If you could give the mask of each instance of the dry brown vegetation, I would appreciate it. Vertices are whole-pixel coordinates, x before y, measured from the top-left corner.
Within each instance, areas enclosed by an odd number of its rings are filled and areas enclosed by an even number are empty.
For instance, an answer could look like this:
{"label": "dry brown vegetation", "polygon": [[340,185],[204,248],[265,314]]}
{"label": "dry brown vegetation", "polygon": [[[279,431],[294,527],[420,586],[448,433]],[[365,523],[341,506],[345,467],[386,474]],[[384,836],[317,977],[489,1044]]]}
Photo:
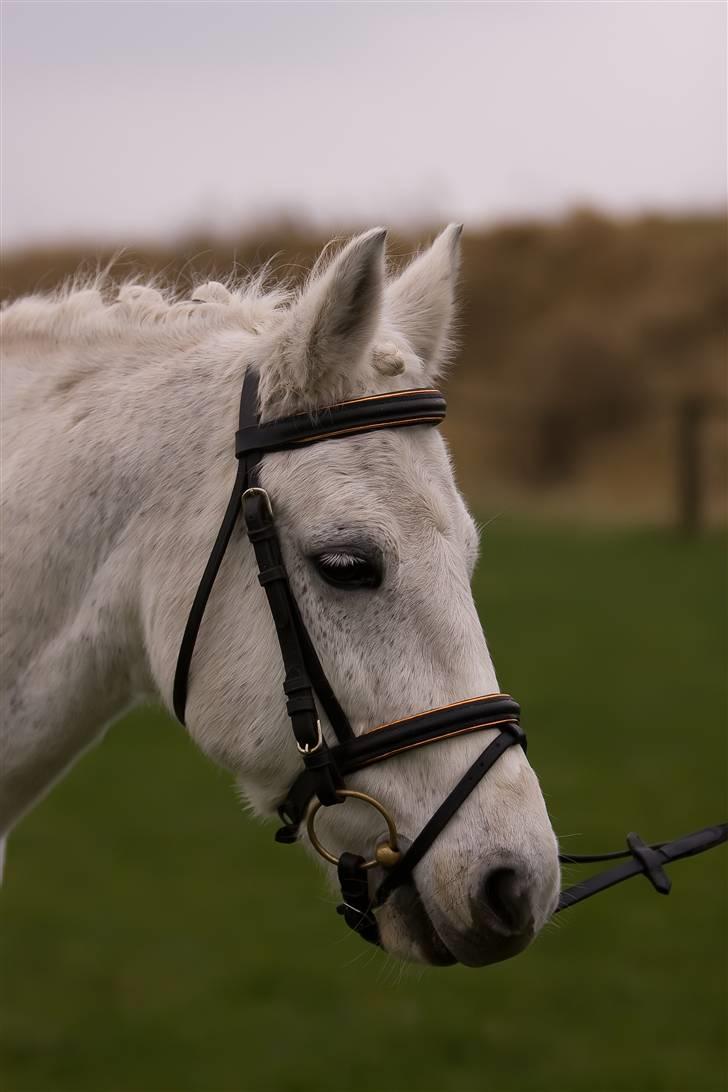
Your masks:
{"label": "dry brown vegetation", "polygon": [[[466,490],[481,510],[511,509],[582,516],[669,522],[676,518],[677,419],[681,403],[690,396],[705,406],[701,436],[701,472],[707,516],[712,522],[725,519],[726,467],[726,318],[728,311],[726,221],[722,216],[650,217],[618,221],[583,210],[557,223],[515,223],[465,236],[460,358],[447,387],[451,408],[448,429]],[[295,279],[308,269],[325,239],[297,225],[277,224],[234,240],[184,239],[174,245],[133,248],[114,261],[113,273],[120,278],[153,271],[184,289],[211,275],[251,270],[272,257],[279,271]],[[80,246],[11,254],[5,259],[0,290],[3,299],[53,288],[81,268],[90,272],[112,260],[113,251]],[[393,250],[402,260],[411,253],[416,241],[398,237]]]}

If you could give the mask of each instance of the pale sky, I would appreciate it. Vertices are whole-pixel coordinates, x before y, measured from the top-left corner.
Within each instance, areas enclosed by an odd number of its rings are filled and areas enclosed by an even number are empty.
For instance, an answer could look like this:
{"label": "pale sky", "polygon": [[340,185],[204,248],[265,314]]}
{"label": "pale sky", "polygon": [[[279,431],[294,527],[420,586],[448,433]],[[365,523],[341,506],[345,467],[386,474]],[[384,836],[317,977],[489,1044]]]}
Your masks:
{"label": "pale sky", "polygon": [[148,237],[164,238],[192,226],[214,231],[243,230],[257,219],[289,210],[329,227],[462,220],[470,227],[505,217],[558,214],[576,203],[618,212],[719,207],[726,201],[726,5],[720,0],[595,0],[473,3],[371,2],[288,3],[3,0],[2,235],[8,247],[78,238],[133,243]]}

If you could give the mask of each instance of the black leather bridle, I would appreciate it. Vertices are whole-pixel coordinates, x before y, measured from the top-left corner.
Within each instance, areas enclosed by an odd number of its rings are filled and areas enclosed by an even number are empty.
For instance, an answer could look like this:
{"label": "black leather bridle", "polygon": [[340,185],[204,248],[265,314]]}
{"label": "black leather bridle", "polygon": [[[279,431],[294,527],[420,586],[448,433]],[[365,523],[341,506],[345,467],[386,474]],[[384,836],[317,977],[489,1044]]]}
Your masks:
{"label": "black leather bridle", "polygon": [[[446,404],[441,392],[426,387],[348,400],[317,411],[260,422],[258,415],[258,372],[249,367],[243,383],[235,451],[239,466],[226,512],[192,604],[179,652],[173,688],[173,706],[178,719],[184,724],[190,664],[206,604],[241,510],[274,622],[285,672],[284,685],[287,711],[303,767],[278,809],[283,825],[276,834],[277,842],[294,843],[304,820],[313,846],[337,867],[343,900],[338,909],[348,925],[369,942],[380,943],[375,911],[410,875],[452,817],[503,753],[514,744],[526,749],[526,737],[520,725],[520,707],[509,695],[495,694],[472,698],[382,725],[356,736],[329,683],[298,608],[282,556],[271,500],[259,483],[261,462],[266,454],[389,428],[438,425],[445,418]],[[405,852],[400,852],[394,820],[378,801],[366,794],[345,788],[347,775],[398,754],[465,734],[494,729],[497,734],[450,792]],[[636,834],[629,834],[625,852],[586,856],[560,855],[561,862],[584,863],[627,857],[626,861],[560,893],[559,911],[642,872],[660,893],[667,894],[671,884],[662,867],[672,861],[699,853],[728,840],[728,823],[669,842],[647,847]],[[314,821],[318,808],[337,805],[350,797],[359,798],[379,811],[387,822],[388,840],[377,845],[370,861],[346,851],[338,859],[324,849],[315,833]],[[317,702],[325,712],[337,741],[330,746],[322,733]],[[369,895],[368,870],[380,865],[385,873],[373,897]]]}

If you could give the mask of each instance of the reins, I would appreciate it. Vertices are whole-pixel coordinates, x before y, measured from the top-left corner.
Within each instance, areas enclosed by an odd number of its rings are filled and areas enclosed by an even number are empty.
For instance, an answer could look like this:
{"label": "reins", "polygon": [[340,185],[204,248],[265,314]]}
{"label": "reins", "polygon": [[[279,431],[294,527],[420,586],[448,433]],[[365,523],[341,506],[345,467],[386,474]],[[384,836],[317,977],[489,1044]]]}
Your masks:
{"label": "reins", "polygon": [[[242,513],[275,628],[283,664],[286,708],[303,768],[277,809],[284,825],[276,833],[277,842],[294,843],[305,821],[312,846],[337,869],[343,900],[337,909],[348,925],[370,943],[381,943],[375,911],[399,886],[411,880],[412,872],[479,782],[511,746],[526,748],[526,737],[520,725],[520,706],[507,694],[478,696],[381,725],[356,736],[326,676],[291,589],[275,522],[274,503],[260,484],[260,467],[265,454],[349,437],[383,429],[439,425],[445,417],[446,403],[439,390],[422,388],[348,400],[313,413],[301,413],[261,423],[258,417],[258,372],[249,367],[243,383],[235,445],[238,468],[227,508],[192,604],[180,646],[173,687],[173,706],[178,719],[184,724],[191,661],[205,608],[236,523]],[[381,803],[369,795],[346,788],[346,775],[401,753],[486,729],[498,732],[442,802],[405,852],[400,851],[395,820]],[[635,834],[628,835],[627,850],[603,855],[560,855],[561,862],[584,863],[629,858],[561,892],[557,912],[643,872],[658,892],[668,894],[671,885],[663,866],[719,845],[728,839],[728,823],[664,843],[648,846]],[[336,806],[353,796],[378,811],[387,824],[387,840],[376,845],[370,860],[348,852],[337,858],[324,847],[316,834],[315,819],[320,807]],[[324,737],[317,706],[326,714],[337,742],[331,746]],[[377,867],[384,872],[373,897],[370,893],[368,874]]]}
{"label": "reins", "polygon": [[728,841],[728,824],[724,823],[702,829],[669,842],[646,845],[636,833],[628,833],[626,850],[597,855],[593,854],[577,855],[562,854],[558,857],[561,863],[574,864],[598,863],[610,860],[625,859],[624,863],[596,874],[562,891],[556,912],[562,911],[586,899],[637,875],[644,874],[658,894],[667,895],[671,889],[671,880],[664,871],[664,866],[678,860],[697,855]]}

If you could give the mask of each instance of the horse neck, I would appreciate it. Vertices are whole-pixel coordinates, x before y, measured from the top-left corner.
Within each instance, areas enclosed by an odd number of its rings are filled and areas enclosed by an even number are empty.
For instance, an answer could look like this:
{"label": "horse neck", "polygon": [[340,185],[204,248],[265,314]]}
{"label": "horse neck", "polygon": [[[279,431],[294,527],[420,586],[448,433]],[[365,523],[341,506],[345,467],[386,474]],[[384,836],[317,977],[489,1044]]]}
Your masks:
{"label": "horse neck", "polygon": [[104,726],[137,698],[170,693],[176,650],[199,572],[205,560],[228,485],[237,392],[243,367],[231,351],[222,363],[208,345],[184,349],[140,342],[128,345],[87,346],[42,354],[42,365],[28,366],[28,350],[17,358],[26,377],[8,409],[15,417],[3,482],[5,576],[4,635],[7,640],[3,725],[0,741],[5,768],[0,783],[0,832],[14,821],[102,731]]}

